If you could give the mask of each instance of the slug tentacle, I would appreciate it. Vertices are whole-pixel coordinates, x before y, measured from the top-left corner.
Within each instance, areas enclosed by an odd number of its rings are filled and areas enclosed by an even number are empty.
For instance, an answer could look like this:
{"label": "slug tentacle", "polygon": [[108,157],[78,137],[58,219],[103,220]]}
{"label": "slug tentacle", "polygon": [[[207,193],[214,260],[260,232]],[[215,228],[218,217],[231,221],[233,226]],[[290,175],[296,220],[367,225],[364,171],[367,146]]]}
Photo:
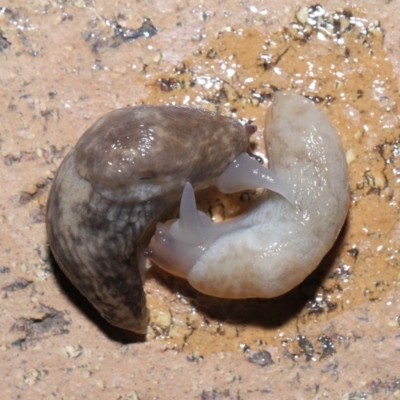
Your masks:
{"label": "slug tentacle", "polygon": [[186,182],[191,182],[196,190],[215,184],[217,178],[231,161],[248,147],[250,128],[245,128],[236,120],[203,110],[169,106],[153,106],[144,105],[112,111],[102,117],[84,133],[76,145],[64,159],[57,172],[51,189],[47,206],[47,229],[50,247],[58,264],[72,282],[111,324],[140,333],[146,333],[148,314],[143,286],[145,271],[145,263],[140,249],[146,246],[154,230],[156,221],[178,202]]}
{"label": "slug tentacle", "polygon": [[268,189],[280,194],[293,204],[294,198],[289,186],[284,183],[273,171],[266,168],[252,158],[246,153],[242,153],[231,162],[218,179],[216,185],[219,190],[224,193],[232,193],[247,190],[261,188]]}
{"label": "slug tentacle", "polygon": [[177,223],[179,226],[179,231],[180,239],[189,244],[205,240],[208,234],[208,232],[212,227],[212,223],[205,214],[197,211],[194,192],[191,185],[188,181],[185,185],[182,196],[180,206],[180,217]]}
{"label": "slug tentacle", "polygon": [[[271,169],[291,190],[284,188],[283,192],[290,201],[275,192],[265,192],[248,212],[231,221],[206,227],[207,233],[201,233],[197,242],[187,241],[184,235],[176,234],[175,228],[179,227],[179,221],[159,225],[155,235],[150,242],[149,253],[151,259],[170,272],[186,278],[198,290],[209,295],[226,298],[275,297],[288,291],[303,281],[318,265],[335,241],[347,215],[349,203],[349,186],[346,160],[337,133],[325,115],[310,101],[299,95],[277,93],[266,117],[264,137]],[[240,183],[239,189],[247,188],[245,183]],[[184,259],[182,264],[180,258],[181,253]],[[193,206],[184,209],[192,210]]]}
{"label": "slug tentacle", "polygon": [[187,278],[191,268],[200,257],[202,253],[216,238],[216,227],[205,213],[197,210],[193,188],[190,183],[186,183],[183,192],[180,205],[180,219],[168,221],[165,224],[157,223],[155,235],[152,237],[149,249],[145,250],[145,256],[169,272],[182,278]]}

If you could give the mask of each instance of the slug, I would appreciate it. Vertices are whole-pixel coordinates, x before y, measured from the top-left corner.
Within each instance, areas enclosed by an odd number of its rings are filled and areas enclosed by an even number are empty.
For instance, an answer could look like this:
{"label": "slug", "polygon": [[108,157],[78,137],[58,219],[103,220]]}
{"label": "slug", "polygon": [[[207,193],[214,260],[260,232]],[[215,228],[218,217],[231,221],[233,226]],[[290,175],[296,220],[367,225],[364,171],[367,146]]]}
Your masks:
{"label": "slug", "polygon": [[85,132],[65,158],[58,169],[48,198],[46,227],[50,247],[55,259],[68,278],[94,306],[107,321],[116,326],[142,334],[147,331],[148,313],[143,285],[145,270],[145,262],[137,248],[146,246],[154,231],[155,221],[167,213],[170,206],[179,201],[185,183],[189,182],[197,189],[213,185],[231,161],[248,147],[250,134],[254,132],[254,124],[244,127],[236,120],[203,110],[180,107],[143,105],[112,111],[101,118]]}
{"label": "slug", "polygon": [[[186,184],[182,197],[180,209],[180,219],[163,224],[159,223],[145,255],[158,265],[171,273],[188,280],[195,289],[208,295],[223,298],[270,298],[284,294],[302,282],[318,265],[334,243],[344,223],[349,208],[349,184],[346,160],[337,133],[324,113],[310,101],[300,95],[276,93],[267,113],[265,122],[264,139],[271,171],[287,184],[278,192],[265,191],[248,212],[230,221],[213,224],[206,215],[197,211],[194,194],[190,184]],[[240,157],[229,165],[217,182],[219,187],[234,191],[236,185],[232,177],[237,175],[241,162]],[[245,173],[248,187],[259,187],[263,185],[259,178],[268,173],[244,166],[241,173]],[[239,184],[236,190],[242,190],[247,185]]]}

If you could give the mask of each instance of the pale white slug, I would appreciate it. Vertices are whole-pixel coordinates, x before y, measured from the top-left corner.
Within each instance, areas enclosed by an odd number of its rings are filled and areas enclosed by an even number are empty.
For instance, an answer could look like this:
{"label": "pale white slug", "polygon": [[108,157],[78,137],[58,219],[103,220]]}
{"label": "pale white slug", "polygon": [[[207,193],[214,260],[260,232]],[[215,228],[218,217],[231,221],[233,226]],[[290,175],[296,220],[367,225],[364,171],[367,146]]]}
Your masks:
{"label": "pale white slug", "polygon": [[[161,267],[176,275],[187,279],[194,288],[206,294],[223,298],[270,298],[286,293],[304,280],[318,265],[335,241],[345,220],[349,205],[349,184],[347,166],[343,150],[337,133],[324,113],[309,100],[299,95],[276,93],[272,104],[267,111],[264,136],[266,149],[271,170],[285,182],[290,190],[278,184],[278,188],[288,199],[277,193],[266,191],[248,212],[231,221],[217,224],[211,222],[205,214],[197,211],[193,192],[190,185],[186,185],[182,198],[180,219],[157,225],[156,232],[146,253],[148,257]],[[222,189],[230,186],[237,165],[233,162],[218,183]],[[250,178],[247,188],[261,186],[258,171],[254,184]],[[246,185],[239,185],[236,190],[243,190]],[[251,166],[249,177],[254,173]],[[235,183],[229,190],[235,190]]]}
{"label": "pale white slug", "polygon": [[57,172],[51,189],[47,206],[47,233],[52,252],[60,267],[72,282],[111,324],[140,333],[147,332],[148,314],[143,286],[145,271],[145,261],[140,257],[139,246],[146,246],[154,230],[155,221],[179,201],[184,185],[188,181],[199,189],[215,184],[217,178],[236,156],[248,148],[249,134],[256,130],[251,124],[245,127],[235,120],[206,110],[180,107],[143,105],[135,107],[119,109],[105,115],[83,134],[76,145],[64,159]]}

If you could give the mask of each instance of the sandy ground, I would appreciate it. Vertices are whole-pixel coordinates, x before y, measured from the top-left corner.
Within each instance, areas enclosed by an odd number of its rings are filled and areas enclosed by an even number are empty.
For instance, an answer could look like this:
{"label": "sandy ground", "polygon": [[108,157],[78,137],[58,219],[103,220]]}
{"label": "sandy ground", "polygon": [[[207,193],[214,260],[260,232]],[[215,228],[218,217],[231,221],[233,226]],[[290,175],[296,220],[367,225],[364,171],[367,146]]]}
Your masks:
{"label": "sandy ground", "polygon": [[[0,47],[1,113],[0,144],[1,159],[0,362],[2,369],[0,390],[4,399],[324,399],[383,399],[400,397],[400,270],[398,249],[400,245],[399,204],[400,155],[399,146],[400,7],[396,1],[361,0],[357,2],[322,1],[320,8],[307,1],[263,1],[178,2],[170,1],[134,2],[81,0],[57,2],[34,0],[29,3],[7,0],[0,9]],[[145,287],[151,318],[145,340],[109,326],[69,282],[49,254],[45,229],[45,210],[48,193],[57,167],[85,130],[104,113],[123,106],[144,103],[200,106],[239,118],[253,120],[259,127],[259,135],[253,139],[258,152],[262,150],[263,117],[274,89],[293,91],[311,97],[328,114],[340,135],[349,166],[351,202],[348,218],[335,246],[312,275],[296,289],[278,299],[234,301],[211,298],[197,292],[186,283],[153,267],[148,273]],[[239,197],[214,201],[211,197],[203,201],[203,209],[211,209],[220,219],[235,215],[240,207]],[[221,215],[221,202],[232,205],[228,212]]]}

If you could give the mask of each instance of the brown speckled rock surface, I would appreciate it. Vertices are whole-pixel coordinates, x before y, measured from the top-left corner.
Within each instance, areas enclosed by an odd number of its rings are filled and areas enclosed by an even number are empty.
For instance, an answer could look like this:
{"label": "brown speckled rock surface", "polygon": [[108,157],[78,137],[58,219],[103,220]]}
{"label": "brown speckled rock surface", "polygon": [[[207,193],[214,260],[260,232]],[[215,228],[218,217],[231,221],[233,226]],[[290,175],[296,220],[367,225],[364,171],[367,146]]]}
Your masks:
{"label": "brown speckled rock surface", "polygon": [[[400,140],[399,107],[400,47],[400,7],[397,1],[363,0],[356,2],[322,1],[319,7],[308,1],[230,1],[176,2],[171,0],[148,2],[71,0],[62,2],[42,0],[28,2],[5,0],[0,9],[0,135],[1,189],[0,270],[0,392],[3,399],[332,399],[383,399],[400,397],[400,224],[399,220]],[[296,289],[278,299],[238,301],[215,299],[197,293],[188,284],[154,268],[149,270],[145,287],[151,317],[146,342],[108,325],[66,279],[48,252],[44,220],[47,195],[57,167],[81,134],[105,112],[128,105],[173,103],[199,106],[253,121],[260,127],[254,150],[263,152],[261,141],[263,117],[274,89],[294,91],[312,98],[326,112],[338,130],[349,164],[351,199],[349,215],[339,239],[317,270]],[[251,196],[211,196],[202,200],[203,209],[211,211],[217,220],[234,216]]]}

